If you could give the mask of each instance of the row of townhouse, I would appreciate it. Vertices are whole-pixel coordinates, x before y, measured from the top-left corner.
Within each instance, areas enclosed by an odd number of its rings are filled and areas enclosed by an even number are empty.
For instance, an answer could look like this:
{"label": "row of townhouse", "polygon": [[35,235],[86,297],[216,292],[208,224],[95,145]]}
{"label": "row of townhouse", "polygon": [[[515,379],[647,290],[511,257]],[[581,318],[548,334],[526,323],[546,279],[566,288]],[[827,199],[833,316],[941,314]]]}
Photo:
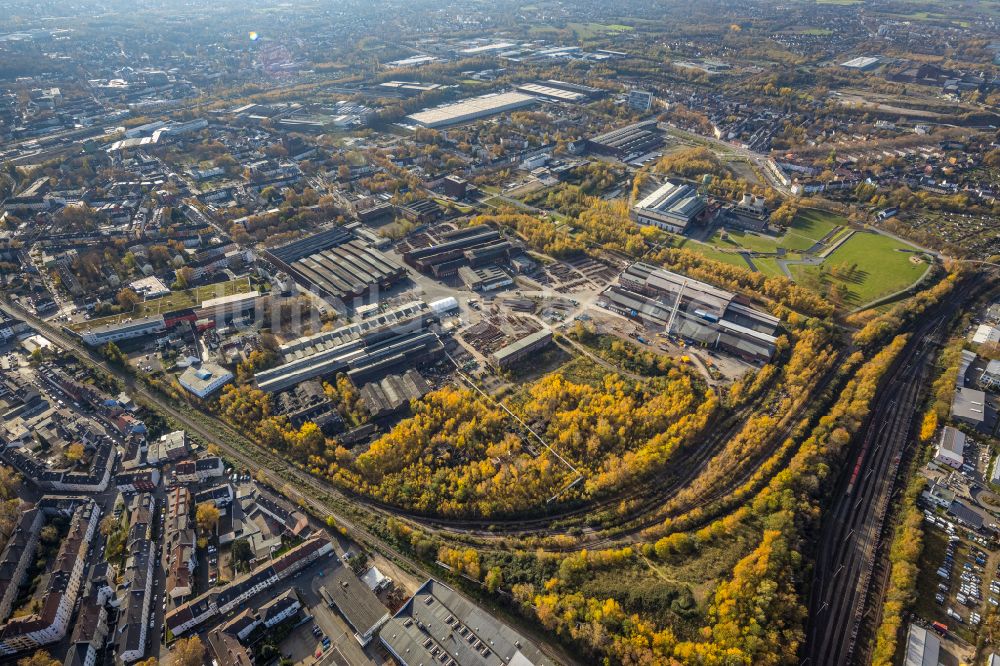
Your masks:
{"label": "row of townhouse", "polygon": [[292,576],[322,556],[333,553],[333,545],[328,539],[314,536],[276,558],[259,566],[251,572],[222,587],[199,596],[169,612],[165,618],[165,625],[174,636],[178,636],[202,624],[216,615],[225,615],[259,593]]}
{"label": "row of townhouse", "polygon": [[82,587],[84,570],[90,545],[99,522],[100,510],[94,502],[89,501],[78,506],[74,512],[69,531],[62,543],[50,572],[40,611],[9,620],[0,630],[0,655],[8,656],[58,641],[66,635],[72,614]]}

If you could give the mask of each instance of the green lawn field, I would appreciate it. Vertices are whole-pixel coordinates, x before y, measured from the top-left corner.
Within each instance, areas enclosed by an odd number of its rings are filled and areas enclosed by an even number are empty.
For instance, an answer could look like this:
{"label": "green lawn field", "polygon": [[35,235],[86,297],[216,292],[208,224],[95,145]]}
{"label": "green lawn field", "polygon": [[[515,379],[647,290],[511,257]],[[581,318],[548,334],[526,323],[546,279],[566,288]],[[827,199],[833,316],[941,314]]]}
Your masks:
{"label": "green lawn field", "polygon": [[721,231],[716,233],[710,241],[712,245],[724,249],[732,249],[743,248],[754,252],[775,253],[780,248],[790,251],[803,251],[809,249],[836,227],[846,225],[847,221],[841,216],[823,211],[812,209],[807,209],[800,212],[794,220],[791,227],[783,236],[779,237],[736,230],[726,230],[727,239],[723,240]]}
{"label": "green lawn field", "polygon": [[699,254],[709,259],[738,266],[744,268],[748,268],[746,262],[739,254],[723,252],[711,245],[686,239],[676,246]]}
{"label": "green lawn field", "polygon": [[604,34],[622,32],[633,31],[632,27],[627,25],[617,24],[585,23],[568,23],[567,27],[574,31],[579,39],[591,39]]}
{"label": "green lawn field", "polygon": [[848,220],[837,214],[816,209],[805,209],[798,212],[792,223],[790,231],[816,241],[820,240],[836,227],[846,225]]}
{"label": "green lawn field", "polygon": [[786,277],[784,273],[778,265],[776,259],[772,258],[753,258],[753,262],[759,272],[769,277]]}
{"label": "green lawn field", "polygon": [[[821,277],[831,282],[845,285],[849,293],[848,302],[854,305],[861,305],[903,289],[917,281],[930,266],[925,260],[915,264],[909,260],[913,253],[899,250],[916,250],[913,246],[879,234],[858,232],[826,258],[822,266],[791,265],[790,270],[797,281],[808,287],[817,287]],[[834,276],[833,271],[835,267],[853,267],[853,274]]]}

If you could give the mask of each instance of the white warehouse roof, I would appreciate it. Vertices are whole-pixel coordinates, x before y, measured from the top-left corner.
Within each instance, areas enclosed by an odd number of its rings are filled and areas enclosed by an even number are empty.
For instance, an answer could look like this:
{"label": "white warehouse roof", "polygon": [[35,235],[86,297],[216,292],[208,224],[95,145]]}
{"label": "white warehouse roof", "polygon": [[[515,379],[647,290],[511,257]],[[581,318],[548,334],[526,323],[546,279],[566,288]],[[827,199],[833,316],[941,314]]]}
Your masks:
{"label": "white warehouse roof", "polygon": [[410,114],[407,119],[416,124],[430,128],[456,124],[484,117],[498,113],[531,105],[538,101],[534,96],[518,92],[506,92],[485,95],[471,98],[458,102]]}
{"label": "white warehouse roof", "polygon": [[437,314],[440,314],[458,309],[459,305],[455,297],[450,296],[433,302],[428,305],[432,311]]}

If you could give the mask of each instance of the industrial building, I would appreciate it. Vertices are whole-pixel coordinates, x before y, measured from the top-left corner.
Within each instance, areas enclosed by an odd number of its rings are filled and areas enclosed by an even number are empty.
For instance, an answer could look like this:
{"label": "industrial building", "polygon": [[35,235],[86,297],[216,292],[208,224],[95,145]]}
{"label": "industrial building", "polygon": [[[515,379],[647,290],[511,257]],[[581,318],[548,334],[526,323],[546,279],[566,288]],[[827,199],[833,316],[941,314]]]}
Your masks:
{"label": "industrial building", "polygon": [[489,292],[514,285],[513,278],[501,269],[495,266],[484,266],[478,267],[462,266],[458,271],[458,275],[467,288],[476,291]]}
{"label": "industrial building", "polygon": [[964,463],[964,453],[967,437],[962,431],[950,426],[945,426],[942,430],[939,441],[935,450],[935,462],[946,465],[955,469],[961,468]]}
{"label": "industrial building", "polygon": [[517,89],[524,93],[556,101],[580,103],[600,96],[605,92],[598,88],[549,79],[551,80],[533,82],[519,85]]}
{"label": "industrial building", "polygon": [[754,196],[746,192],[739,202],[732,202],[723,207],[723,221],[726,226],[752,230],[760,232],[764,231],[768,228],[770,217],[770,212],[767,208],[763,197]]}
{"label": "industrial building", "polygon": [[498,369],[505,369],[548,345],[552,339],[552,331],[545,329],[524,337],[493,352],[490,357],[491,364]]}
{"label": "industrial building", "polygon": [[441,84],[433,83],[422,83],[406,81],[390,81],[379,84],[380,88],[390,91],[393,91],[408,95],[414,95],[432,91],[442,88]]}
{"label": "industrial building", "polygon": [[246,314],[255,312],[262,297],[258,291],[254,290],[249,292],[217,297],[205,300],[194,312],[196,320],[208,320],[218,325]]}
{"label": "industrial building", "polygon": [[328,575],[328,583],[321,587],[321,594],[331,607],[337,609],[354,631],[354,637],[362,647],[367,646],[376,635],[379,629],[390,618],[389,613],[370,588],[356,576],[351,569],[337,562]]}
{"label": "industrial building", "polygon": [[940,642],[937,636],[927,629],[912,622],[907,635],[907,642],[903,666],[937,666],[939,662]]}
{"label": "industrial building", "polygon": [[430,391],[430,387],[420,374],[411,369],[401,375],[388,375],[378,382],[372,382],[362,387],[360,393],[370,413],[376,418],[387,416],[400,411],[412,401],[421,398]]}
{"label": "industrial building", "polygon": [[966,387],[957,387],[953,399],[951,413],[952,419],[979,428],[986,420],[986,396],[984,391]]}
{"label": "industrial building", "polygon": [[655,120],[650,120],[620,128],[587,140],[588,149],[596,153],[611,156],[624,161],[648,153],[662,146],[664,142],[663,136],[657,129]]}
{"label": "industrial building", "polygon": [[339,227],[312,235],[266,251],[265,256],[273,263],[293,277],[299,283],[317,290],[322,294],[338,299],[343,299],[361,296],[374,287],[386,288],[404,276],[405,269],[387,256],[358,239],[348,230]]}
{"label": "industrial building", "polygon": [[633,220],[642,225],[651,225],[675,233],[681,233],[707,209],[707,203],[692,186],[674,181],[668,181],[634,205],[630,213]]}
{"label": "industrial building", "polygon": [[459,53],[466,56],[479,55],[501,51],[515,47],[516,43],[505,41],[482,44],[478,44],[460,50]]}
{"label": "industrial building", "polygon": [[553,662],[543,655],[537,646],[439,581],[430,578],[382,627],[379,634],[382,643],[402,666],[435,663],[449,665],[474,666],[553,666]]}
{"label": "industrial building", "polygon": [[201,363],[200,367],[190,366],[177,378],[180,385],[196,396],[203,399],[209,396],[233,379],[233,374],[224,368],[213,363]]}
{"label": "industrial building", "polygon": [[94,347],[153,334],[166,330],[163,314],[133,319],[129,318],[124,321],[105,324],[87,330],[81,334],[82,341],[89,346]]}
{"label": "industrial building", "polygon": [[406,251],[403,255],[404,262],[420,271],[441,278],[458,273],[460,267],[467,266],[477,267],[508,260],[521,253],[521,249],[502,239],[498,231],[486,225],[477,225],[444,232],[436,235],[437,242],[427,246]]}
{"label": "industrial building", "polygon": [[420,224],[426,224],[437,220],[441,218],[443,214],[443,210],[439,204],[433,199],[420,199],[397,207],[398,211],[408,220]]}
{"label": "industrial building", "polygon": [[416,301],[360,322],[303,338],[282,346],[280,350],[285,363],[256,374],[257,386],[265,392],[282,391],[304,380],[344,373],[359,385],[407,366],[433,361],[443,349],[437,337],[427,326],[438,318],[425,303]]}
{"label": "industrial building", "polygon": [[849,69],[853,69],[866,72],[877,68],[881,62],[881,58],[874,56],[859,56],[841,63],[841,66]]}
{"label": "industrial building", "polygon": [[406,119],[413,124],[429,128],[435,128],[453,125],[486,117],[500,113],[533,105],[538,101],[534,96],[518,92],[506,92],[484,95],[429,109],[408,115]]}
{"label": "industrial building", "polygon": [[415,67],[440,60],[436,57],[428,55],[418,55],[408,58],[389,62],[384,65],[388,69]]}
{"label": "industrial building", "polygon": [[778,318],[751,308],[745,298],[702,282],[641,262],[629,266],[619,277],[618,282],[607,289],[602,295],[599,305],[640,322],[647,326],[707,347],[721,349],[747,360],[766,361],[774,354],[779,324]]}

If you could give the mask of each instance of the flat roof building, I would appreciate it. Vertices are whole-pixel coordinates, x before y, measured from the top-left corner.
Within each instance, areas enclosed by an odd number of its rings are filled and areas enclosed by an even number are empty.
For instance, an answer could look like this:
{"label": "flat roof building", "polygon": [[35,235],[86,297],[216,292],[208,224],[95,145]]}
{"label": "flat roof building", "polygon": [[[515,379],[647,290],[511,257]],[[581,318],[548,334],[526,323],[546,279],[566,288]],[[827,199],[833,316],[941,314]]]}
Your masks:
{"label": "flat roof building", "polygon": [[431,579],[424,583],[415,593],[380,630],[379,635],[383,644],[403,666],[438,664],[462,666],[554,666],[554,662],[549,659],[529,640],[441,582]]}
{"label": "flat roof building", "polygon": [[205,398],[222,388],[226,384],[233,379],[233,374],[224,368],[216,364],[207,362],[201,364],[200,367],[190,366],[178,377],[179,384],[190,392],[200,398]]}
{"label": "flat roof building", "polygon": [[524,93],[545,98],[552,100],[573,103],[578,103],[589,99],[587,95],[578,91],[567,90],[542,83],[532,83],[519,85],[517,89]]}
{"label": "flat roof building", "polygon": [[972,335],[971,342],[974,344],[995,344],[1000,343],[1000,328],[989,324],[983,323],[978,326],[976,330]]}
{"label": "flat roof building", "polygon": [[534,352],[547,346],[552,339],[552,332],[546,328],[522,338],[493,352],[490,359],[494,366],[501,369],[510,366]]}
{"label": "flat roof building", "polygon": [[458,275],[467,288],[477,291],[492,291],[513,285],[513,278],[497,266],[483,266],[477,267],[463,266],[458,269]]}
{"label": "flat roof building", "polygon": [[841,63],[841,66],[846,68],[859,70],[860,71],[869,71],[874,69],[880,64],[881,60],[879,57],[871,56],[859,56]]}
{"label": "flat roof building", "polygon": [[473,46],[461,50],[458,52],[466,56],[473,55],[479,55],[492,52],[505,50],[517,45],[512,42],[502,41],[486,44]]}
{"label": "flat roof building", "polygon": [[504,112],[533,105],[538,101],[536,97],[519,92],[505,92],[485,95],[464,100],[411,114],[405,117],[413,124],[429,128],[448,126],[478,119]]}
{"label": "flat roof building", "polygon": [[956,499],[949,506],[947,510],[950,515],[960,522],[973,529],[981,529],[984,523],[983,515],[978,511],[973,509],[963,502]]}
{"label": "flat roof building", "polygon": [[105,324],[87,330],[81,334],[82,341],[89,346],[94,347],[102,346],[108,343],[131,339],[164,331],[166,327],[163,315],[152,316],[134,319],[130,317],[121,321]]}
{"label": "flat roof building", "polygon": [[328,581],[323,587],[326,591],[324,598],[329,598],[354,631],[354,636],[360,645],[367,646],[375,636],[377,631],[389,618],[389,613],[385,606],[378,600],[373,591],[348,568],[342,564],[337,564],[328,575]]}
{"label": "flat roof building", "polygon": [[437,61],[438,58],[428,55],[419,55],[408,58],[389,62],[384,65],[387,68],[400,68],[413,67],[422,65]]}
{"label": "flat roof building", "polygon": [[916,624],[911,624],[908,632],[906,650],[904,660],[904,666],[938,666],[940,649],[940,642],[937,636],[923,627]]}
{"label": "flat roof building", "polygon": [[956,390],[953,400],[951,414],[953,419],[978,427],[984,423],[985,419],[986,399],[984,391],[959,386]]}

